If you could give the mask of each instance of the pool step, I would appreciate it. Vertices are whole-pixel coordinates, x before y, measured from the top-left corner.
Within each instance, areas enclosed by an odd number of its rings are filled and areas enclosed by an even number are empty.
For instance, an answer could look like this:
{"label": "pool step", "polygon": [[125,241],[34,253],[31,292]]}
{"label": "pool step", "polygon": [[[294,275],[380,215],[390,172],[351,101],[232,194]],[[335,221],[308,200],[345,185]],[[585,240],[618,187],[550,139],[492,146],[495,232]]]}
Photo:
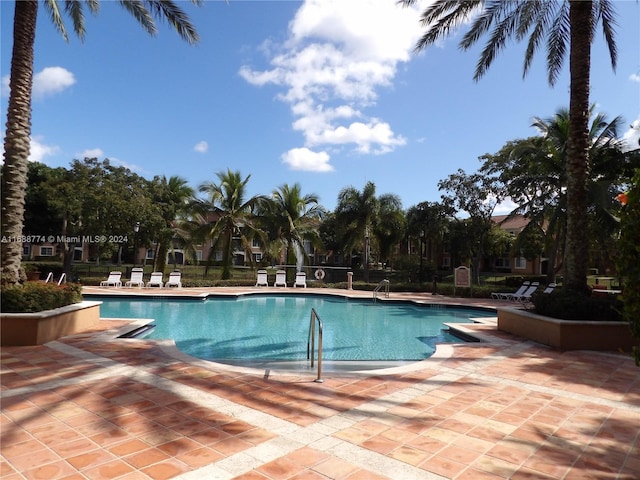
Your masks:
{"label": "pool step", "polygon": [[142,338],[151,333],[156,327],[156,324],[151,323],[136,328],[128,332],[121,335],[116,338]]}

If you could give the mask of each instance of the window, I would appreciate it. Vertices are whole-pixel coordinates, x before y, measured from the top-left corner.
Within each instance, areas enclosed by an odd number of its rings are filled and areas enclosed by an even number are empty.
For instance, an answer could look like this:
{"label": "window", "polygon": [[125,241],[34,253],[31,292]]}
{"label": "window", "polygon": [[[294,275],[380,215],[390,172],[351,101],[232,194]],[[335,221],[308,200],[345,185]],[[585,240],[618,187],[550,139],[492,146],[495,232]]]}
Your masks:
{"label": "window", "polygon": [[31,250],[31,246],[27,244],[23,244],[22,249],[22,255],[29,258]]}
{"label": "window", "polygon": [[527,264],[526,258],[522,257],[516,257],[514,260],[516,269],[525,269]]}
{"label": "window", "polygon": [[54,254],[54,247],[52,246],[40,246],[40,256],[53,256]]}
{"label": "window", "polygon": [[255,248],[259,248],[261,247],[260,242],[258,238],[253,238],[252,241],[252,247]]}
{"label": "window", "polygon": [[262,258],[262,253],[254,253],[253,256],[254,262],[258,262],[257,263],[261,262]]}
{"label": "window", "polygon": [[508,257],[500,257],[496,259],[495,266],[498,268],[509,268],[510,266],[510,261]]}
{"label": "window", "polygon": [[199,262],[202,261],[203,257],[203,254],[202,250],[196,250],[196,258]]}
{"label": "window", "polygon": [[147,249],[146,252],[145,258],[149,260],[153,260],[155,256],[155,250],[151,249]]}

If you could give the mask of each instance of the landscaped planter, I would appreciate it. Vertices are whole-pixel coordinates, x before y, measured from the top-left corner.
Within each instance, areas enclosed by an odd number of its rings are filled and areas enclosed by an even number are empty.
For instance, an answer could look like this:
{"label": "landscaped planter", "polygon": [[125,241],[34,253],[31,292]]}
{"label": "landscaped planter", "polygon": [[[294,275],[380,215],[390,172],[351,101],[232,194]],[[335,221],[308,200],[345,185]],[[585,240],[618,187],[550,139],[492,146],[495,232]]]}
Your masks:
{"label": "landscaped planter", "polygon": [[536,314],[525,310],[513,308],[498,308],[498,329],[539,343],[566,350],[580,350],[621,351],[630,352],[633,345],[638,345],[638,341],[632,337],[629,324],[625,322],[586,321],[578,320],[566,320],[556,319]]}
{"label": "landscaped planter", "polygon": [[18,346],[43,344],[61,337],[85,331],[98,323],[100,319],[100,306],[102,302],[96,301],[84,301],[79,303],[55,309],[33,313],[0,313],[0,345],[5,346]]}

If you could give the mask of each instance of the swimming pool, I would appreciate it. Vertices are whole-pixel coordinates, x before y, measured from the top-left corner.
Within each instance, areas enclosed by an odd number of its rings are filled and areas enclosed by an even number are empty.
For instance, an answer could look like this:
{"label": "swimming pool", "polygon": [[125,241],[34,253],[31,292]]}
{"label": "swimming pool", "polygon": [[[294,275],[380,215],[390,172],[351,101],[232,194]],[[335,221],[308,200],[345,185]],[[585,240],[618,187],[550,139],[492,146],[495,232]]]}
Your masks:
{"label": "swimming pool", "polygon": [[444,330],[443,323],[469,323],[471,318],[495,316],[495,312],[481,309],[416,304],[405,302],[377,302],[322,295],[265,295],[261,294],[226,298],[210,298],[204,301],[198,300],[102,298],[101,316],[105,318],[155,318],[156,329],[145,338],[174,340],[178,349],[194,357],[224,363],[246,363],[250,361],[293,361],[306,360],[311,308],[315,309],[324,324],[323,359],[337,361],[417,361],[430,357],[435,351],[436,343],[462,341]]}

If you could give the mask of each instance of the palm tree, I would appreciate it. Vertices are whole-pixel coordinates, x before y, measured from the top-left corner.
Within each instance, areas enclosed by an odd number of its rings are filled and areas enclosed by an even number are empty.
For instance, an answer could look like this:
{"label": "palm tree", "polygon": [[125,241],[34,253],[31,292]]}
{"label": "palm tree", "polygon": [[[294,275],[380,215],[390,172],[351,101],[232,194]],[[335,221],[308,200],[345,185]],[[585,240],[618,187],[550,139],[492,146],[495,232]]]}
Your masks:
{"label": "palm tree", "polygon": [[[615,39],[615,14],[612,0],[543,0],[520,1],[484,0],[454,1],[438,0],[426,8],[422,14],[421,21],[427,30],[416,45],[416,50],[421,50],[450,34],[452,30],[470,17],[475,16],[468,31],[461,40],[460,47],[465,50],[471,48],[487,32],[490,37],[481,53],[473,78],[477,80],[484,75],[509,38],[514,37],[518,42],[529,35],[522,74],[528,73],[534,54],[546,36],[548,82],[553,86],[558,78],[569,45],[570,83],[570,118],[566,168],[567,176],[567,237],[564,266],[565,274],[565,284],[570,288],[581,291],[587,291],[588,249],[583,237],[587,227],[587,201],[586,184],[589,170],[588,137],[591,44],[597,24],[601,23],[614,70],[617,58]],[[416,0],[399,0],[405,6],[415,4]]]}
{"label": "palm tree", "polygon": [[394,194],[384,194],[378,197],[378,217],[374,223],[373,228],[373,233],[378,243],[379,248],[380,260],[388,264],[394,246],[398,244],[405,236],[407,222],[405,213],[402,209],[402,205],[400,197]]}
{"label": "palm tree", "polygon": [[178,176],[172,176],[168,179],[164,175],[160,177],[155,177],[152,183],[153,193],[153,201],[159,210],[164,223],[161,227],[157,234],[157,239],[156,252],[154,260],[154,271],[164,271],[167,253],[176,232],[176,224],[184,216],[190,212],[190,207],[193,203],[194,197],[194,190],[188,185],[186,180]]}
{"label": "palm tree", "polygon": [[[526,237],[527,230],[544,231],[546,256],[550,262],[548,281],[554,281],[556,252],[563,252],[566,238],[567,212],[567,185],[566,164],[568,160],[568,150],[570,122],[568,109],[559,109],[554,116],[546,119],[534,118],[533,126],[540,132],[541,136],[507,143],[498,154],[483,156],[485,162],[480,171],[489,175],[498,173],[507,190],[507,194],[519,205],[510,215],[523,214],[531,220],[520,236]],[[605,114],[594,115],[594,105],[589,112],[591,120],[588,139],[591,174],[586,186],[588,211],[587,220],[596,226],[587,237],[594,242],[597,238],[601,243],[618,228],[617,221],[611,212],[615,206],[613,202],[615,187],[625,180],[627,160],[621,149],[622,143],[617,134],[622,121],[619,116],[609,122]]]}
{"label": "palm tree", "polygon": [[270,233],[271,240],[270,245],[276,256],[284,249],[285,255],[285,263],[296,260],[304,260],[304,241],[308,239],[315,247],[321,245],[318,229],[320,222],[326,213],[319,203],[319,197],[315,194],[302,195],[300,183],[296,183],[292,186],[284,184],[274,190],[270,199],[262,203],[260,213],[266,228]]}
{"label": "palm tree", "polygon": [[[30,146],[31,122],[31,104],[34,57],[34,44],[39,0],[22,0],[15,2],[13,41],[11,68],[10,90],[4,146],[4,163],[2,168],[1,211],[1,226],[3,235],[11,239],[19,239],[23,231],[25,197]],[[192,44],[198,42],[198,35],[185,13],[174,1],[146,0],[136,2],[120,0],[121,5],[134,16],[143,27],[152,35],[156,33],[155,19],[166,19],[182,38]],[[13,284],[19,282],[20,278],[22,246],[18,240],[2,244],[1,263],[2,281]],[[83,8],[85,4],[92,14],[98,13],[99,5],[97,0],[65,2],[64,12],[71,18],[74,30],[81,40],[85,34]],[[57,0],[44,0],[43,3],[53,22],[65,39],[68,39],[59,5]],[[197,5],[201,4],[201,0],[190,0]]]}
{"label": "palm tree", "polygon": [[198,227],[195,231],[195,236],[199,238],[209,238],[212,242],[211,256],[215,253],[218,246],[222,248],[222,280],[231,278],[231,265],[235,239],[239,240],[246,255],[253,261],[251,253],[251,239],[257,236],[262,238],[263,234],[258,225],[258,220],[254,212],[260,202],[265,201],[263,196],[253,196],[246,200],[246,187],[251,175],[243,179],[239,171],[233,172],[229,168],[226,172],[217,172],[219,183],[209,182],[203,183],[199,188],[199,192],[207,194],[208,198],[200,203],[199,208],[200,212],[196,222]]}
{"label": "palm tree", "polygon": [[364,257],[363,255],[364,277],[366,283],[369,279],[369,261],[370,239],[371,231],[373,222],[377,215],[378,209],[378,200],[375,195],[375,184],[371,182],[367,182],[362,192],[351,186],[341,190],[338,195],[338,204],[336,208],[336,215],[340,222],[345,228],[342,242],[346,251],[352,251],[359,244],[360,239],[364,239],[363,246]]}

